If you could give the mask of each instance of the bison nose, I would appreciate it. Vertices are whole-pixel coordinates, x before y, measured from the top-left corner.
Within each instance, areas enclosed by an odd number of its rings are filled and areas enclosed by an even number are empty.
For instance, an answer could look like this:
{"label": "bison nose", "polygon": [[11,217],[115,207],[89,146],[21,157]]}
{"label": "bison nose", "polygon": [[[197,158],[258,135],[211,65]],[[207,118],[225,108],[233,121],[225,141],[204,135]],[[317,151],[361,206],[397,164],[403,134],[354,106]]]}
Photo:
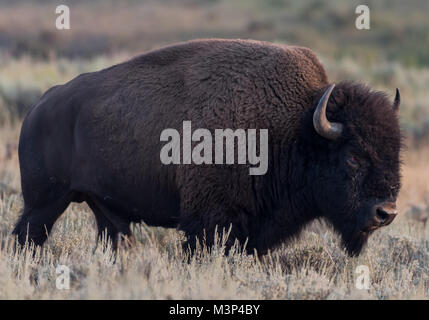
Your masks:
{"label": "bison nose", "polygon": [[394,219],[396,216],[398,212],[397,211],[396,204],[391,202],[387,202],[374,206],[375,215],[374,216],[374,220],[377,226],[386,226],[390,224]]}

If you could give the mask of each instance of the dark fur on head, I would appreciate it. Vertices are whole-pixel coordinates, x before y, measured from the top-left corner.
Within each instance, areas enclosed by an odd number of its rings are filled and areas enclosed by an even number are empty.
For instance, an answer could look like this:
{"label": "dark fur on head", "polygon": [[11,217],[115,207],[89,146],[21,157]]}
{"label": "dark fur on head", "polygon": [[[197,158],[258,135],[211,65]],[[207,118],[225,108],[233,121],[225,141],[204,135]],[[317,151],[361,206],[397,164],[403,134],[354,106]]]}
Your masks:
{"label": "dark fur on head", "polygon": [[341,235],[345,246],[349,253],[353,255],[359,254],[372,230],[367,226],[370,219],[370,208],[376,203],[382,201],[396,201],[400,186],[400,153],[402,141],[397,112],[393,109],[391,100],[385,93],[374,91],[364,85],[351,82],[342,82],[337,85],[332,93],[328,103],[327,116],[329,120],[342,123],[344,127],[344,132],[336,141],[327,140],[316,133],[312,126],[312,115],[315,107],[326,89],[325,87],[315,94],[313,103],[314,107],[305,115],[299,142],[300,156],[307,170],[307,178],[312,186],[314,205],[317,210],[316,215],[325,217]]}

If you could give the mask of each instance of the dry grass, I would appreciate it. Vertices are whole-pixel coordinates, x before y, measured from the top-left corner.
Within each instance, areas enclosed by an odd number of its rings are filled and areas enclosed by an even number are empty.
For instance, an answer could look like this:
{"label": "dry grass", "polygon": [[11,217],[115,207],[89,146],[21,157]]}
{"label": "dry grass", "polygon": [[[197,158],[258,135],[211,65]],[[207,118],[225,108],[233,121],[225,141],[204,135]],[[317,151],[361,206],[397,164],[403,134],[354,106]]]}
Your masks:
{"label": "dry grass", "polygon": [[[210,250],[201,250],[190,258],[181,248],[182,235],[174,230],[134,226],[137,242],[133,249],[120,251],[116,257],[110,251],[104,252],[95,248],[95,220],[86,205],[72,205],[56,224],[51,236],[43,249],[16,251],[10,233],[22,207],[19,170],[16,148],[19,132],[19,106],[29,107],[35,93],[44,91],[53,85],[63,83],[84,72],[97,70],[154,47],[187,39],[206,37],[250,38],[308,46],[317,52],[326,67],[332,81],[351,79],[367,82],[375,88],[394,93],[393,88],[400,87],[402,96],[401,115],[402,125],[409,135],[419,131],[429,120],[427,84],[429,80],[427,0],[391,4],[388,0],[371,2],[372,18],[372,32],[357,31],[354,27],[354,4],[337,0],[298,2],[281,0],[259,1],[240,0],[182,1],[125,1],[120,4],[109,1],[74,2],[63,1],[71,6],[72,30],[58,31],[53,27],[56,2],[49,1],[27,2],[8,0],[0,5],[0,38],[10,51],[0,52],[0,299],[181,299],[406,299],[429,299],[429,228],[403,214],[411,204],[429,204],[429,147],[406,150],[404,155],[403,186],[399,200],[400,215],[392,225],[376,232],[359,258],[350,259],[340,247],[337,236],[322,224],[316,223],[308,228],[297,241],[282,246],[260,260],[236,250],[225,257],[221,243]],[[72,271],[71,290],[57,290],[56,285],[57,265],[67,265]],[[372,287],[367,290],[357,290],[355,268],[361,264],[369,266]],[[79,59],[64,59],[76,55]]]}
{"label": "dry grass", "polygon": [[[85,205],[72,205],[57,223],[50,238],[42,250],[29,248],[15,252],[10,232],[22,206],[21,196],[12,189],[19,189],[19,174],[16,153],[5,159],[6,144],[17,142],[18,128],[4,127],[0,129],[0,182],[10,187],[0,193],[0,299],[222,299],[403,299],[429,298],[429,274],[428,270],[429,242],[429,230],[417,222],[407,219],[404,214],[390,226],[375,233],[363,254],[358,258],[350,259],[340,247],[337,236],[322,225],[313,225],[295,242],[282,246],[260,260],[240,252],[238,248],[227,256],[223,255],[222,243],[208,251],[203,249],[190,258],[181,248],[180,244],[183,237],[178,231],[159,228],[148,228],[142,225],[134,226],[137,242],[134,248],[120,251],[115,258],[111,251],[104,252],[95,246],[95,220]],[[404,157],[404,185],[398,202],[402,212],[406,210],[407,204],[423,202],[429,195],[429,171],[426,166],[429,153],[429,149],[417,151],[407,151]],[[56,289],[56,265],[67,265],[72,271],[70,291]],[[368,265],[372,284],[369,290],[358,290],[355,286],[356,276],[355,267],[362,264]]]}

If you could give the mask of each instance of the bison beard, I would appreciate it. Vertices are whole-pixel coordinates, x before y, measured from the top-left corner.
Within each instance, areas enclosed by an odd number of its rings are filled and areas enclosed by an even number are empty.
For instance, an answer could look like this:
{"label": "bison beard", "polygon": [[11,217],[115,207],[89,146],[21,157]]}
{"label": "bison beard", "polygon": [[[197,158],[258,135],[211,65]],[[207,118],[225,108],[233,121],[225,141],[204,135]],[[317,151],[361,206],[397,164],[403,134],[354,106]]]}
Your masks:
{"label": "bison beard", "polygon": [[342,243],[344,247],[347,251],[350,256],[356,256],[360,254],[363,248],[367,241],[371,231],[365,231],[360,229],[357,224],[351,223],[348,228],[343,226],[342,229],[338,229],[340,234],[342,238]]}
{"label": "bison beard", "polygon": [[344,237],[344,245],[348,252],[351,256],[355,256],[359,255],[369,236],[369,232],[361,231],[356,231],[354,234],[353,232],[349,238],[347,235],[345,239]]}
{"label": "bison beard", "polygon": [[[207,246],[213,244],[215,230],[232,227],[227,246],[232,245],[235,239],[247,244],[247,249],[251,254],[255,248],[261,253],[298,234],[307,223],[317,218],[326,218],[342,236],[344,245],[350,254],[358,254],[374,229],[389,224],[396,214],[395,200],[399,191],[401,137],[398,123],[399,91],[392,105],[385,94],[372,91],[366,86],[345,82],[330,86],[323,66],[309,49],[255,41],[233,40],[201,40],[171,46],[142,55],[124,63],[96,72],[83,74],[67,83],[48,90],[26,116],[21,129],[19,153],[24,210],[13,231],[22,245],[27,240],[42,245],[55,222],[71,202],[86,202],[95,214],[99,236],[106,233],[116,247],[121,235],[131,236],[130,223],[143,221],[150,226],[176,227],[186,232],[189,246],[195,247],[196,240],[205,238]],[[249,165],[163,165],[160,160],[161,145],[159,138],[163,129],[170,128],[180,131],[184,120],[192,121],[193,126],[213,131],[218,128],[245,129],[269,129],[268,173],[258,176],[249,175]]]}

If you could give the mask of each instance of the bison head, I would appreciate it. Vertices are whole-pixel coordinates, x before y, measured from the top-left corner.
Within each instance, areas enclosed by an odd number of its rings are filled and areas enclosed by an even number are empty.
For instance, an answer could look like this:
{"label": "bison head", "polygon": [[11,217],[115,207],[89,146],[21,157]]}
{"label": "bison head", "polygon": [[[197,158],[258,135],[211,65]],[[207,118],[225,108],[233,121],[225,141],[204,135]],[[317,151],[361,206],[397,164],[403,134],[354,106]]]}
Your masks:
{"label": "bison head", "polygon": [[325,217],[341,235],[345,247],[350,255],[356,255],[360,253],[370,234],[378,228],[389,225],[397,215],[396,200],[400,187],[400,160],[401,138],[398,117],[400,98],[398,89],[393,104],[382,92],[375,92],[362,85],[350,83],[341,83],[336,88],[332,85],[318,93],[314,102],[315,110],[312,115],[312,125],[311,139],[311,151],[307,155],[307,159],[312,168],[309,182],[312,186],[315,206],[319,215]]}

